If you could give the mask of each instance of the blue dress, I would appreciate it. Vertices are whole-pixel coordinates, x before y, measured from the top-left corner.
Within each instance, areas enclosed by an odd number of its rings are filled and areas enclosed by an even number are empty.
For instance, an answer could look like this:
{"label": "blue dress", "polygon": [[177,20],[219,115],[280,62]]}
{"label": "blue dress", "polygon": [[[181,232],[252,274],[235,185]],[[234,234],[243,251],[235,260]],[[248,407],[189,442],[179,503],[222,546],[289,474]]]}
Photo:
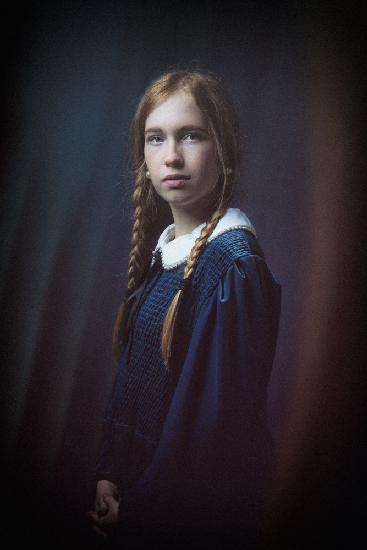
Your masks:
{"label": "blue dress", "polygon": [[160,344],[163,319],[183,275],[183,263],[172,269],[164,269],[159,255],[152,266],[135,312],[131,331],[121,359],[104,422],[103,444],[97,471],[97,479],[108,479],[117,484],[121,492],[121,532],[132,541],[144,531],[149,544],[164,537],[171,543],[180,540],[191,547],[200,546],[202,539],[219,548],[235,536],[242,541],[255,539],[264,487],[271,462],[271,438],[267,425],[267,390],[277,339],[281,292],[268,267],[255,237],[243,228],[224,232],[208,243],[199,260],[189,288],[185,292],[176,323],[170,370],[166,370],[161,359]]}

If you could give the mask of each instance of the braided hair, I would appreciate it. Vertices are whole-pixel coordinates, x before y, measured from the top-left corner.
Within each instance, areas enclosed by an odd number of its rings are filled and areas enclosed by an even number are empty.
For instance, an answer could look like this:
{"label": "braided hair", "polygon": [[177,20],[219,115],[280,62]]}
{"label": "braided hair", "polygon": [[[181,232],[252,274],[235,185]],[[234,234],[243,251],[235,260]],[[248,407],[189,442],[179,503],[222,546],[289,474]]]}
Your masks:
{"label": "braided hair", "polygon": [[[239,181],[240,155],[240,143],[238,115],[228,98],[222,83],[218,77],[194,71],[173,71],[165,74],[151,83],[141,99],[133,120],[130,133],[133,171],[135,182],[133,197],[132,236],[128,264],[128,273],[127,292],[124,302],[118,310],[113,333],[113,350],[116,361],[120,357],[129,329],[128,319],[131,303],[127,298],[137,289],[144,279],[150,264],[152,229],[158,217],[157,213],[162,206],[163,199],[158,196],[147,177],[144,155],[144,138],[145,122],[152,110],[174,93],[181,90],[191,94],[207,119],[209,133],[214,143],[219,175],[212,198],[211,214],[195,243],[192,249],[184,271],[183,280],[169,307],[163,324],[161,346],[163,362],[169,368],[175,323],[184,291],[194,272],[200,256],[217,224],[229,206],[234,186]],[[125,334],[121,334],[123,326]]]}

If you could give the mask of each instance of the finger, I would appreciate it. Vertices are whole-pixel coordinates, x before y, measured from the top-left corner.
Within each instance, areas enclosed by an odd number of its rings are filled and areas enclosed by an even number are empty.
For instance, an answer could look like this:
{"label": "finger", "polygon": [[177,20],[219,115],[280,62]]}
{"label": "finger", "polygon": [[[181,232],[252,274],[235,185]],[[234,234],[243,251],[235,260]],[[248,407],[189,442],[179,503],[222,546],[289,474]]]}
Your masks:
{"label": "finger", "polygon": [[117,521],[117,518],[115,514],[110,513],[98,519],[98,521],[97,526],[103,529],[106,528],[113,526]]}
{"label": "finger", "polygon": [[98,526],[104,529],[108,528],[113,527],[118,523],[118,511],[117,509],[115,510],[109,510],[109,512],[105,515],[99,518],[98,522]]}
{"label": "finger", "polygon": [[108,506],[118,504],[118,499],[113,495],[108,494],[104,494],[103,496],[102,494],[103,503]]}
{"label": "finger", "polygon": [[87,513],[89,518],[95,526],[102,526],[103,524],[103,518],[106,516],[102,516],[102,517],[97,513],[95,511],[91,511]]}
{"label": "finger", "polygon": [[94,511],[89,511],[87,514],[88,519],[90,519],[93,523],[97,523],[99,522],[99,518],[98,514]]}
{"label": "finger", "polygon": [[102,538],[107,538],[107,533],[98,527],[96,526],[94,526],[93,529],[98,535],[104,537]]}
{"label": "finger", "polygon": [[113,497],[109,495],[105,497],[105,502],[108,509],[108,513],[112,512],[114,514],[118,514],[118,513],[120,506],[120,502]]}
{"label": "finger", "polygon": [[119,506],[119,502],[114,499],[114,497],[106,496],[108,497],[104,497],[105,501],[103,505],[96,509],[96,512],[100,519],[101,520],[106,517],[111,515],[117,515],[118,513]]}
{"label": "finger", "polygon": [[103,497],[97,501],[96,506],[96,512],[101,515],[104,515],[108,510],[108,506]]}
{"label": "finger", "polygon": [[103,528],[99,517],[94,511],[90,511],[89,513],[88,511],[88,516],[92,522],[92,525],[93,529],[98,535],[104,537],[102,538],[107,538],[108,534],[106,532]]}

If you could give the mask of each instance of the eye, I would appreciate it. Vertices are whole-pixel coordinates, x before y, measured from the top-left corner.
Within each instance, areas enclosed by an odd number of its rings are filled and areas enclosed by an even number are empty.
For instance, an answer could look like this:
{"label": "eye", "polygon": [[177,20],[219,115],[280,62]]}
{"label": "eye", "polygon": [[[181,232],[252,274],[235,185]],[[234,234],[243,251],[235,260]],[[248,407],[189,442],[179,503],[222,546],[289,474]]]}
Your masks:
{"label": "eye", "polygon": [[202,135],[198,132],[190,132],[186,134],[185,133],[184,140],[189,141],[198,141],[202,139]]}
{"label": "eye", "polygon": [[146,138],[147,143],[150,143],[154,145],[154,144],[158,144],[162,142],[163,140],[161,136],[157,135],[151,135]]}

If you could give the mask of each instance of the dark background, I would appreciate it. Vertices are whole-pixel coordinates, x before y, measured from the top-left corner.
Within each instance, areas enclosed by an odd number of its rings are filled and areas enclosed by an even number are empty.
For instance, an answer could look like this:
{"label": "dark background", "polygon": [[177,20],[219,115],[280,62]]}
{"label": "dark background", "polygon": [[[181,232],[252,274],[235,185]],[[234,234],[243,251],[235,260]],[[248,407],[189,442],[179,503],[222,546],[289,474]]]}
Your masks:
{"label": "dark background", "polygon": [[85,512],[93,506],[93,468],[97,453],[100,424],[115,369],[111,354],[110,339],[115,313],[124,291],[127,252],[129,247],[131,180],[127,161],[129,124],[139,97],[152,79],[169,69],[187,68],[213,71],[223,77],[240,111],[244,139],[243,177],[236,204],[244,209],[254,224],[270,266],[283,289],[282,313],[277,351],[269,393],[270,420],[277,447],[278,459],[267,528],[267,546],[307,547],[322,527],[325,542],[334,534],[346,543],[366,520],[364,434],[365,397],[362,375],[365,362],[362,258],[364,253],[362,183],[365,172],[362,133],[365,76],[364,49],[364,23],[358,3],[324,5],[316,9],[312,3],[210,2],[191,3],[72,2],[35,2],[26,8],[14,7],[2,17],[2,68],[1,215],[1,310],[3,420],[2,452],[7,524],[13,519],[19,527],[8,529],[15,542],[20,534],[40,543],[67,545],[88,540]]}

